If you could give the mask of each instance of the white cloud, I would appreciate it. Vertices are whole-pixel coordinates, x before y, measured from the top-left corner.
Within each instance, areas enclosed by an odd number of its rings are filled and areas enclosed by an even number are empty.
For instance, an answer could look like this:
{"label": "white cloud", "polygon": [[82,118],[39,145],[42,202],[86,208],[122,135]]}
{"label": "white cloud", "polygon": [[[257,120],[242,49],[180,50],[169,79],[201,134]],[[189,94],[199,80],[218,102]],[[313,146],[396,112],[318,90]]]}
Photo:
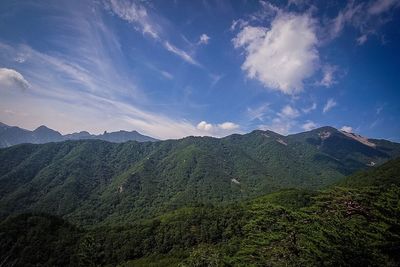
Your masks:
{"label": "white cloud", "polygon": [[328,100],[323,109],[323,113],[325,113],[332,109],[333,107],[337,106],[337,102],[335,101],[333,101],[335,100],[331,98],[329,99]]}
{"label": "white cloud", "polygon": [[269,108],[270,104],[268,103],[266,103],[256,108],[247,108],[247,114],[251,122],[252,121],[256,119],[257,119],[261,121],[265,120],[264,119],[265,113],[269,111]]}
{"label": "white cloud", "polygon": [[289,120],[284,120],[280,118],[274,118],[270,124],[259,125],[259,129],[264,130],[270,130],[280,134],[285,135],[289,134],[292,128],[295,123],[293,121]]}
{"label": "white cloud", "polygon": [[284,119],[292,119],[298,117],[300,114],[298,110],[288,105],[284,106],[286,107],[281,108],[283,109],[278,113],[278,116]]}
{"label": "white cloud", "polygon": [[191,57],[188,53],[178,48],[171,44],[167,41],[165,42],[164,43],[164,47],[169,51],[175,54],[180,57],[185,61],[189,63],[197,66],[201,66],[198,62]]}
{"label": "white cloud", "polygon": [[218,127],[224,130],[234,130],[239,128],[239,125],[236,124],[232,122],[225,122],[221,124],[218,124]]}
{"label": "white cloud", "polygon": [[279,13],[272,22],[270,29],[262,27],[245,26],[237,35],[233,40],[235,48],[244,48],[246,55],[242,68],[246,73],[249,78],[259,80],[266,87],[280,91],[286,94],[295,94],[303,90],[303,81],[314,73],[318,66],[319,58],[318,52],[316,47],[318,42],[313,21],[309,16]]}
{"label": "white cloud", "polygon": [[317,108],[317,104],[314,102],[310,107],[304,108],[302,110],[305,114],[309,113]]}
{"label": "white cloud", "polygon": [[346,24],[353,24],[357,22],[360,11],[363,10],[364,6],[363,4],[354,5],[354,1],[349,1],[345,8],[338,13],[338,14],[331,22],[330,34],[332,39],[338,37],[341,33]]}
{"label": "white cloud", "polygon": [[202,135],[208,135],[220,137],[221,136],[225,136],[233,133],[240,128],[240,126],[232,122],[224,122],[220,124],[212,124],[205,121],[200,121],[202,122],[198,123],[196,128],[201,131]]}
{"label": "white cloud", "polygon": [[206,45],[208,44],[210,39],[211,39],[207,34],[203,33],[199,38],[198,44],[200,45],[202,44]]}
{"label": "white cloud", "polygon": [[334,73],[336,72],[336,66],[326,65],[322,68],[323,76],[322,80],[318,83],[322,86],[329,87],[335,83],[336,83],[336,81],[334,77]]}
{"label": "white cloud", "polygon": [[366,34],[365,34],[361,35],[361,36],[357,38],[357,42],[359,45],[363,45],[367,40],[368,39],[368,35]]}
{"label": "white cloud", "polygon": [[339,130],[344,131],[350,133],[354,132],[353,131],[353,128],[349,126],[344,126]]}
{"label": "white cloud", "polygon": [[109,0],[105,2],[105,7],[116,15],[123,20],[124,20],[135,25],[135,29],[139,30],[143,32],[143,34],[147,34],[156,41],[162,44],[163,47],[168,51],[178,56],[188,63],[201,67],[201,65],[195,60],[185,51],[177,47],[169,42],[169,41],[162,38],[162,27],[156,23],[154,18],[150,16],[147,10],[140,2],[123,0]]}
{"label": "white cloud", "polygon": [[315,123],[311,121],[308,121],[302,125],[302,129],[306,131],[309,131],[315,129],[317,127],[317,123],[316,125]]}
{"label": "white cloud", "polygon": [[16,71],[12,69],[4,68],[0,68],[0,86],[3,87],[17,87],[22,89],[26,89],[31,87],[31,85],[26,80],[23,76],[23,75]]}
{"label": "white cloud", "polygon": [[170,80],[172,80],[174,78],[172,74],[166,71],[161,70],[160,73],[166,78]]}
{"label": "white cloud", "polygon": [[239,20],[233,20],[231,25],[230,27],[230,31],[233,31],[237,29],[235,28],[240,28],[240,29],[248,25],[249,23],[249,22],[242,19],[237,19]]}
{"label": "white cloud", "polygon": [[368,12],[371,14],[375,15],[383,13],[395,7],[396,7],[400,6],[400,1],[396,0],[377,0],[371,4],[368,9]]}
{"label": "white cloud", "polygon": [[260,125],[259,128],[262,129],[266,129],[285,135],[290,133],[293,126],[297,125],[296,124],[295,117],[296,119],[299,115],[300,117],[300,112],[296,109],[288,105],[287,105],[282,108],[280,112],[276,113],[276,117],[272,119],[271,123],[267,124]]}
{"label": "white cloud", "polygon": [[147,12],[146,8],[139,4],[134,1],[118,0],[110,0],[105,2],[107,8],[113,12],[122,19],[127,21],[131,23],[135,23],[139,25],[141,30],[145,34],[149,34],[152,38],[156,39],[160,38],[155,26],[152,22]]}
{"label": "white cloud", "polygon": [[367,40],[369,35],[376,34],[379,28],[390,20],[385,13],[396,8],[400,7],[400,1],[396,0],[377,0],[375,1],[365,2],[348,1],[346,7],[340,11],[337,16],[330,21],[329,30],[329,38],[333,39],[339,36],[347,24],[351,26],[360,32],[360,36],[356,40],[359,45],[364,44]]}
{"label": "white cloud", "polygon": [[[8,115],[8,123],[31,129],[43,124],[62,132],[67,133],[85,130],[95,133],[100,133],[104,131],[135,130],[147,135],[162,139],[169,138],[179,138],[190,135],[200,135],[204,133],[198,130],[195,125],[183,119],[170,117],[162,111],[155,113],[147,110],[142,106],[151,103],[135,85],[132,75],[118,65],[122,55],[119,50],[114,48],[115,43],[110,43],[110,47],[104,47],[104,42],[97,43],[98,36],[90,35],[101,33],[98,28],[88,28],[87,31],[79,25],[69,25],[69,27],[77,26],[83,35],[77,35],[70,39],[66,48],[66,56],[45,54],[37,51],[25,45],[18,45],[10,46],[6,44],[0,43],[0,62],[12,61],[20,53],[26,54],[28,59],[20,67],[22,72],[27,76],[34,90],[27,90],[24,98],[22,98],[15,94],[5,96],[4,90],[0,90],[0,106],[4,109],[17,112],[12,116]],[[14,72],[2,70],[3,75],[10,72],[14,78],[22,78]],[[106,31],[104,33],[110,41],[113,36]],[[87,52],[83,54],[75,48],[78,47]],[[96,21],[95,26],[99,25],[102,21]],[[76,22],[79,18],[75,18],[70,20]],[[108,53],[111,49],[114,53]]]}
{"label": "white cloud", "polygon": [[212,128],[214,128],[212,124],[208,123],[205,121],[201,121],[199,124],[198,122],[197,129],[204,131],[210,131],[214,129]]}

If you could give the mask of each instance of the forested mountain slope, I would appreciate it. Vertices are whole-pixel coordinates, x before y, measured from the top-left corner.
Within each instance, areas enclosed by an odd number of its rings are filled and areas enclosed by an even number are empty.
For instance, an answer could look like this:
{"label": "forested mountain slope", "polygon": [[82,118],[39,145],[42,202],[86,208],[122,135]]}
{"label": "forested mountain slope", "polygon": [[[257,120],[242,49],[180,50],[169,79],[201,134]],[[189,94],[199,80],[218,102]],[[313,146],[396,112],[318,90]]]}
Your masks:
{"label": "forested mountain slope", "polygon": [[2,217],[18,212],[42,211],[62,216],[74,222],[89,225],[98,222],[122,222],[140,218],[147,218],[188,205],[201,204],[220,204],[249,198],[286,188],[316,189],[325,187],[358,170],[372,168],[400,154],[400,145],[392,142],[373,140],[360,142],[356,138],[330,127],[325,127],[308,132],[284,137],[271,131],[256,131],[243,135],[232,135],[221,139],[206,137],[188,137],[183,139],[141,143],[131,142],[118,144],[92,140],[71,141],[38,145],[20,145],[0,150],[0,209]]}
{"label": "forested mountain slope", "polygon": [[[27,266],[43,265],[48,267],[55,263],[59,266],[142,266],[400,266],[400,174],[399,169],[400,159],[396,159],[376,168],[345,179],[347,186],[334,186],[321,191],[314,191],[294,189],[276,192],[252,200],[225,206],[202,205],[190,206],[143,221],[127,221],[124,225],[114,224],[99,226],[95,225],[88,229],[80,229],[53,216],[38,214],[27,214],[9,218],[0,223],[0,260],[4,265]],[[30,253],[29,248],[34,248],[35,254]],[[359,181],[366,179],[361,186]],[[61,258],[59,251],[63,251]]]}

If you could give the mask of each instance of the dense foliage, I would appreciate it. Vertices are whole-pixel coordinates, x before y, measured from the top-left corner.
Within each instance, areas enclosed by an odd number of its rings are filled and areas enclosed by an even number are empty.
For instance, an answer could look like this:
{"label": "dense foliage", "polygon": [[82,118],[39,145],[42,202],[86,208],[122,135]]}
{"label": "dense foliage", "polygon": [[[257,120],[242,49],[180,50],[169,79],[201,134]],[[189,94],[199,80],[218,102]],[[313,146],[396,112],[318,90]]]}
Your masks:
{"label": "dense foliage", "polygon": [[[149,220],[131,221],[121,225],[101,225],[83,230],[75,227],[58,218],[41,214],[28,214],[6,219],[0,226],[1,245],[0,260],[4,265],[25,266],[36,264],[44,265],[73,266],[168,266],[399,266],[400,259],[400,158],[371,171],[356,174],[345,179],[346,186],[336,186],[320,191],[313,191],[293,189],[280,191],[260,197],[250,201],[232,204],[225,206],[201,205],[183,208]],[[357,186],[351,184],[352,178]],[[358,183],[365,177],[363,184]],[[34,255],[29,251],[36,251]]]}
{"label": "dense foliage", "polygon": [[20,145],[0,150],[0,218],[12,214],[24,212],[45,212],[60,216],[80,225],[91,225],[99,222],[112,224],[149,218],[187,206],[202,204],[225,204],[248,199],[287,188],[320,189],[337,181],[347,175],[361,169],[368,169],[371,162],[377,165],[400,154],[400,145],[383,140],[370,140],[376,146],[368,146],[330,127],[324,127],[313,131],[289,136],[284,136],[268,131],[257,131],[244,135],[233,135],[220,139],[205,137],[190,137],[179,140],[140,143],[130,142],[119,144],[93,140],[60,142],[41,145]]}

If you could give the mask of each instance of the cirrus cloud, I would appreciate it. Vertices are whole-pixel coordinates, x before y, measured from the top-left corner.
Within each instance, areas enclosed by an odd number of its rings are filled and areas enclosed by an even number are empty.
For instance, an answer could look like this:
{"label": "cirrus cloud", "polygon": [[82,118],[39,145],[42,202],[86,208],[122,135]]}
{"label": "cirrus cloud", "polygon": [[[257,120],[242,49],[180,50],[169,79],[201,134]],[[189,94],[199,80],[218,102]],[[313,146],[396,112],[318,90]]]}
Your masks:
{"label": "cirrus cloud", "polygon": [[337,102],[333,99],[332,98],[328,99],[328,100],[323,109],[323,113],[325,113],[332,109],[333,107],[337,106]]}

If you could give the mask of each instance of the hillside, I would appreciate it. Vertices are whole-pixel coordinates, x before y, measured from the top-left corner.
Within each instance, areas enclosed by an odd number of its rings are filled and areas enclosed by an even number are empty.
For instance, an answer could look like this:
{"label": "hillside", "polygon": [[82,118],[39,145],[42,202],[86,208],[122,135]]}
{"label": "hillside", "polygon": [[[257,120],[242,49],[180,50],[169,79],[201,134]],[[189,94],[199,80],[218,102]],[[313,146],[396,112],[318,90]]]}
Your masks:
{"label": "hillside", "polygon": [[77,133],[68,134],[64,135],[43,125],[32,131],[31,131],[14,126],[9,126],[0,122],[0,148],[25,143],[40,144],[52,142],[58,142],[70,140],[95,139],[118,143],[130,141],[146,142],[149,141],[157,141],[154,138],[140,134],[136,131],[121,131],[108,133],[106,132],[98,135],[94,135],[84,131]]}
{"label": "hillside", "polygon": [[[360,180],[364,177],[374,177],[375,182],[381,181],[378,187],[370,183],[365,186],[330,187],[322,191],[314,191],[293,189],[276,192],[248,201],[225,206],[202,205],[190,206],[144,221],[130,221],[122,225],[95,226],[82,231],[55,217],[41,214],[30,214],[11,217],[0,224],[0,235],[4,241],[0,247],[0,262],[28,266],[33,263],[49,264],[58,260],[59,266],[115,266],[119,264],[123,266],[322,266],[398,266],[400,262],[400,224],[398,220],[400,214],[399,159],[372,170],[357,175]],[[40,257],[36,257],[25,250],[19,250],[15,248],[32,246],[30,244],[47,244],[36,248]],[[59,239],[58,246],[50,246],[55,239]],[[64,247],[62,259],[57,253]],[[351,181],[353,176],[349,176],[346,180]],[[388,183],[386,177],[393,177]],[[375,177],[376,173],[383,174]]]}
{"label": "hillside", "polygon": [[20,145],[0,150],[0,209],[2,217],[19,212],[40,211],[62,216],[76,223],[87,225],[99,222],[123,222],[140,218],[147,218],[189,205],[206,204],[225,204],[258,196],[286,188],[318,189],[325,187],[358,170],[373,168],[370,163],[374,162],[376,166],[400,154],[400,144],[388,142],[381,142],[372,147],[358,141],[333,128],[326,127],[295,135],[284,136],[268,131],[256,131],[243,135],[233,135],[221,139],[206,137],[190,137],[179,140],[140,143],[130,142],[118,144],[92,140],[72,141],[39,145]]}

